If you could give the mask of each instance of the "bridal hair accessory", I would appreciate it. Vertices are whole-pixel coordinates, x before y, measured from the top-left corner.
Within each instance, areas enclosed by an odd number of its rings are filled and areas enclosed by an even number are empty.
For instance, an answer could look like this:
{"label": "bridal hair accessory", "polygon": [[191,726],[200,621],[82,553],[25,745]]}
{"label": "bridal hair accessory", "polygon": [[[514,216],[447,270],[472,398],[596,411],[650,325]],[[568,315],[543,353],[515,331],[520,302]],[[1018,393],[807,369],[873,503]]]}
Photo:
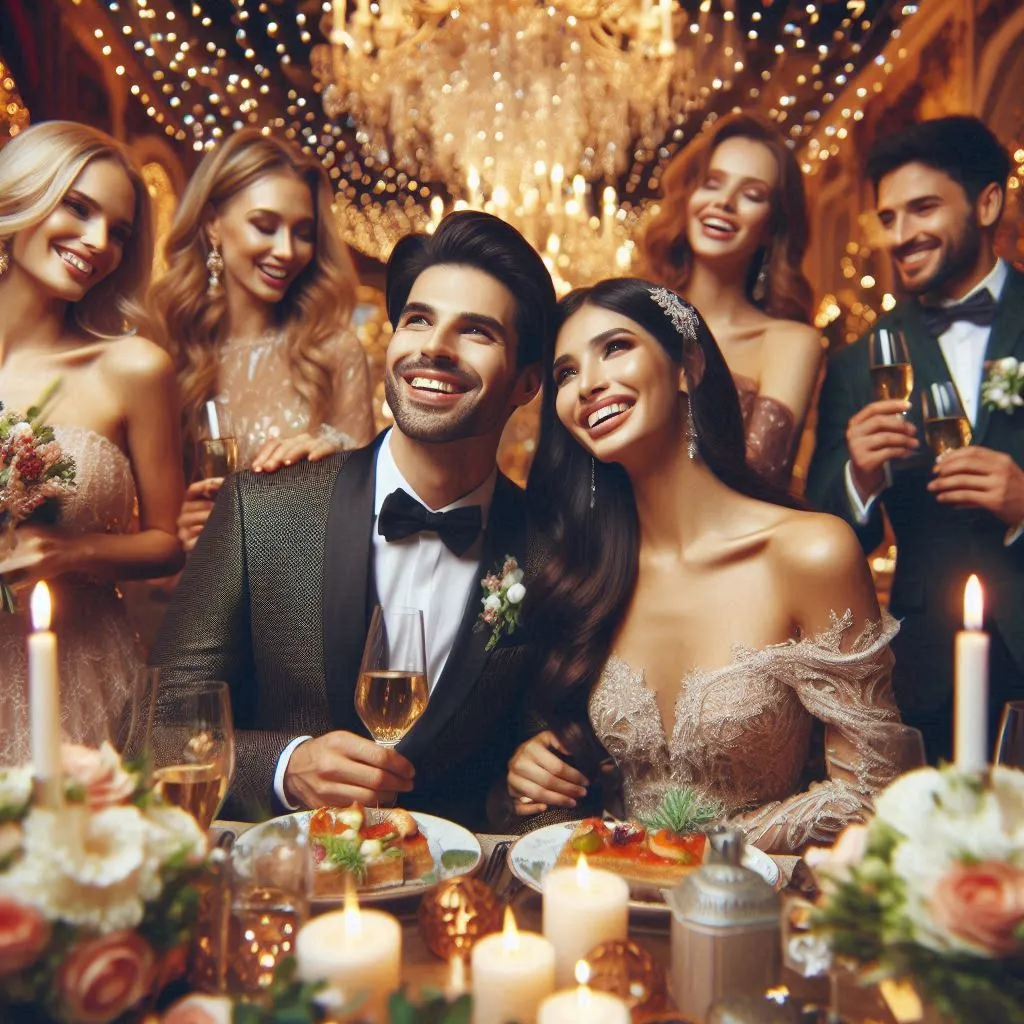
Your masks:
{"label": "bridal hair accessory", "polygon": [[207,293],[212,296],[218,294],[221,288],[220,281],[220,276],[224,270],[224,261],[220,251],[216,244],[212,244],[211,248],[206,260],[206,266],[209,275]]}
{"label": "bridal hair accessory", "polygon": [[688,457],[691,461],[695,461],[699,454],[698,438],[693,411],[693,404],[692,395],[688,395],[686,427],[684,437],[686,444]]}
{"label": "bridal hair accessory", "polygon": [[673,292],[663,287],[653,287],[648,290],[654,302],[660,306],[672,322],[677,332],[683,335],[686,340],[693,344],[697,344],[697,315],[693,307],[683,301]]}
{"label": "bridal hair accessory", "polygon": [[10,262],[8,247],[8,243],[6,240],[0,239],[0,278],[8,271]]}
{"label": "bridal hair accessory", "polygon": [[521,623],[522,611],[522,602],[526,594],[526,589],[522,581],[524,573],[513,556],[506,555],[502,564],[481,580],[483,591],[481,602],[483,609],[478,618],[475,630],[490,629],[491,635],[484,650],[491,651],[505,634],[511,635]]}
{"label": "bridal hair accessory", "polygon": [[1006,357],[986,365],[987,374],[981,385],[981,396],[983,404],[988,408],[1012,414],[1016,408],[1024,406],[1024,364],[1013,357]]}

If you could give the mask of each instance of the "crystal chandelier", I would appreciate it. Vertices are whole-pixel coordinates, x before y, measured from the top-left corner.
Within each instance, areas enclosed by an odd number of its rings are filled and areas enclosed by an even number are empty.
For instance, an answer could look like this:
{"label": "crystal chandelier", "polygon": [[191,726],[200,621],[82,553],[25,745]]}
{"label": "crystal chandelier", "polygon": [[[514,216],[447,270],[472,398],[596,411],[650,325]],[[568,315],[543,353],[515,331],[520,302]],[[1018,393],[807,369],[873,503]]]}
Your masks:
{"label": "crystal chandelier", "polygon": [[[443,182],[456,207],[484,208],[515,224],[545,256],[561,288],[626,270],[632,262],[632,234],[641,211],[620,203],[615,186],[639,149],[657,150],[669,131],[714,90],[727,88],[742,64],[733,0],[702,0],[692,12],[672,0],[357,0],[334,0],[328,26],[330,46],[315,49],[312,67],[322,82],[324,111],[335,121],[351,119],[364,154],[409,176],[411,189],[424,182]],[[433,197],[428,227],[444,215],[444,199]]]}

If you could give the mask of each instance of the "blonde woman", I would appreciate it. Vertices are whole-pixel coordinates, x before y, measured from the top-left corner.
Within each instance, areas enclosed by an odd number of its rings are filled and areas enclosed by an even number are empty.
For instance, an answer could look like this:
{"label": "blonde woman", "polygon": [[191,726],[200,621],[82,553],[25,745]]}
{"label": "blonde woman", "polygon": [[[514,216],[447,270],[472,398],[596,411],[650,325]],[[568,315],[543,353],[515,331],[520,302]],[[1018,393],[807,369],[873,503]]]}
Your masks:
{"label": "blonde woman", "polygon": [[[59,633],[62,710],[67,737],[96,742],[120,719],[141,657],[113,581],[160,576],[176,571],[183,559],[175,524],[183,493],[177,388],[172,364],[160,347],[138,336],[126,336],[126,325],[140,322],[135,298],[146,288],[152,256],[150,214],[145,186],[132,160],[115,140],[94,129],[67,122],[42,122],[17,135],[0,150],[0,398],[8,409],[27,410],[53,381],[61,382],[48,417],[59,442],[77,461],[77,491],[63,502],[55,523],[28,522],[15,530],[13,547],[0,562],[0,573],[24,598],[27,584],[45,578],[55,593],[55,622]],[[0,614],[0,690],[5,708],[0,736],[0,765],[28,756],[25,638],[29,615],[23,606],[14,614]],[[128,533],[137,502],[138,529]]]}
{"label": "blonde woman", "polygon": [[[291,145],[254,129],[239,131],[204,158],[183,194],[166,246],[167,270],[151,289],[150,305],[158,338],[174,360],[182,393],[186,458],[192,455],[205,402],[218,398],[227,409],[238,444],[238,468],[270,470],[304,457],[316,460],[340,448],[364,445],[374,434],[367,358],[348,325],[355,303],[356,274],[331,216],[332,192],[322,165]],[[222,480],[202,479],[190,485],[177,527],[186,550],[191,550],[203,528]]]}

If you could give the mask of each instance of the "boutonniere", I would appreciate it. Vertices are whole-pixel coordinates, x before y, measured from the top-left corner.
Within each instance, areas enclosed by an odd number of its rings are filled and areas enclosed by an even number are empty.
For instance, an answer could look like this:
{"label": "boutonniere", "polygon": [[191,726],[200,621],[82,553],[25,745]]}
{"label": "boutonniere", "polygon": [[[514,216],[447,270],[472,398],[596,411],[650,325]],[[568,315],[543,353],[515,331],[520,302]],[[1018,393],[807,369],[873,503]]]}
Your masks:
{"label": "boutonniere", "polygon": [[491,651],[506,633],[511,635],[521,623],[522,605],[527,590],[522,581],[523,573],[514,557],[506,555],[503,564],[481,580],[483,594],[481,600],[482,608],[475,629],[491,629],[491,635],[486,645],[485,651]]}
{"label": "boutonniere", "polygon": [[981,395],[983,404],[988,408],[1012,414],[1016,408],[1024,406],[1024,366],[1015,357],[1007,357],[986,365],[987,375],[981,384]]}

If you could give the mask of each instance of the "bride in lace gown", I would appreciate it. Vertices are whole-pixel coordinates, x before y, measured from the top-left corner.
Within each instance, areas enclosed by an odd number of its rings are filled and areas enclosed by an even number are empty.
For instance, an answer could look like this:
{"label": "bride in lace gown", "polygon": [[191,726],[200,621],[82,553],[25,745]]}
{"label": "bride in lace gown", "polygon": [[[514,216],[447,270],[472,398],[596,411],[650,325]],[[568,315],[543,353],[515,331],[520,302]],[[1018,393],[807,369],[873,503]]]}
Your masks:
{"label": "bride in lace gown", "polygon": [[54,627],[59,641],[62,720],[66,739],[94,742],[112,734],[123,713],[141,657],[114,584],[115,580],[161,575],[177,570],[183,556],[174,529],[182,492],[175,383],[170,361],[157,346],[139,337],[122,337],[125,323],[139,318],[133,299],[146,284],[151,257],[150,215],[145,185],[130,158],[112,138],[82,125],[45,121],[22,132],[0,151],[0,395],[7,408],[26,411],[54,380],[60,385],[47,417],[60,443],[76,460],[76,491],[63,501],[55,525],[28,522],[14,530],[13,545],[0,562],[0,572],[20,597],[15,614],[0,614],[0,685],[4,709],[0,718],[0,763],[16,763],[28,758],[26,635],[29,629],[26,594],[33,581],[47,579],[54,594]]}
{"label": "bride in lace gown", "polygon": [[[154,284],[149,299],[156,336],[175,361],[182,393],[187,458],[191,461],[204,403],[217,398],[227,410],[238,445],[238,467],[267,472],[306,457],[316,460],[339,449],[366,445],[374,434],[369,372],[365,355],[349,324],[355,304],[356,273],[331,215],[332,192],[322,165],[290,144],[253,128],[236,132],[205,156],[183,194],[166,246],[167,269]],[[210,513],[221,479],[205,479],[190,484],[179,520],[179,535],[187,551],[194,546]]]}
{"label": "bride in lace gown", "polygon": [[[729,370],[699,313],[671,292],[636,279],[616,279],[572,294],[562,301],[563,323],[544,366],[549,373],[538,452],[529,486],[554,541],[550,558],[531,587],[525,614],[542,657],[536,711],[551,727],[523,745],[510,763],[508,790],[523,817],[554,807],[571,807],[587,795],[602,757],[612,757],[621,775],[626,814],[634,818],[653,810],[670,787],[692,786],[723,803],[726,815],[744,828],[750,841],[769,851],[797,851],[809,842],[826,842],[869,807],[872,794],[894,775],[881,736],[899,716],[890,691],[891,640],[898,626],[879,611],[863,555],[852,530],[834,517],[799,510],[746,466],[739,403]],[[809,783],[815,724],[824,725],[827,779]]]}
{"label": "bride in lace gown", "polygon": [[735,114],[717,121],[706,136],[699,137],[674,159],[663,176],[661,211],[650,221],[641,244],[646,275],[683,295],[701,311],[733,374],[740,401],[750,465],[770,481],[785,488],[789,483],[801,433],[814,392],[823,356],[819,333],[809,324],[813,292],[801,268],[808,241],[807,211],[800,169],[786,142],[774,127],[746,114]]}

